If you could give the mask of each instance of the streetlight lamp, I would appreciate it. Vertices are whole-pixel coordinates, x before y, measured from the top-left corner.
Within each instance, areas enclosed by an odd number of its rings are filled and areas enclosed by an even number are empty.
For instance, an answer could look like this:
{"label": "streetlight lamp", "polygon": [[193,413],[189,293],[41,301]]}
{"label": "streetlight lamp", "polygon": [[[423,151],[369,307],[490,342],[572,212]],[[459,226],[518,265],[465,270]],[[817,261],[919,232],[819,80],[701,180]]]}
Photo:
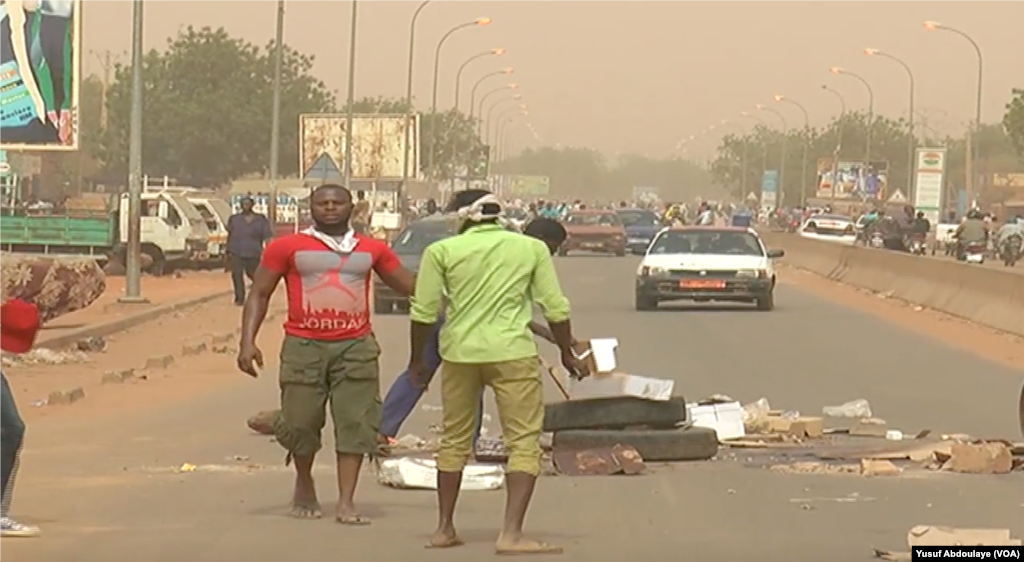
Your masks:
{"label": "streetlight lamp", "polygon": [[873,134],[874,114],[874,97],[873,90],[869,82],[860,75],[838,67],[833,67],[829,69],[832,74],[849,76],[861,82],[865,87],[869,95],[868,118],[866,136],[865,159],[864,165],[867,166],[871,158],[871,147]]}
{"label": "streetlight lamp", "polygon": [[777,102],[791,104],[799,108],[802,113],[804,118],[803,143],[803,148],[801,170],[801,183],[800,202],[802,208],[805,204],[807,196],[807,172],[809,145],[809,115],[807,110],[804,105],[796,101],[781,95],[776,94],[773,99]]}
{"label": "streetlight lamp", "polygon": [[143,140],[142,136],[144,84],[143,77],[143,55],[144,7],[143,0],[133,0],[133,13],[131,63],[131,98],[128,165],[129,211],[127,234],[127,245],[125,262],[126,270],[126,282],[125,295],[118,300],[124,303],[144,303],[148,302],[141,294],[141,203],[143,188]]}
{"label": "streetlight lamp", "polygon": [[354,87],[355,79],[357,36],[357,14],[358,4],[357,0],[352,0],[351,11],[348,80],[345,145],[344,183],[347,188],[351,188],[352,164],[352,152],[355,91]]}
{"label": "streetlight lamp", "polygon": [[460,89],[462,73],[469,64],[474,61],[483,57],[490,56],[500,56],[505,53],[505,49],[501,48],[497,48],[479,53],[469,58],[464,62],[460,66],[457,72],[455,84],[455,100],[454,105],[456,110],[460,110]]}
{"label": "streetlight lamp", "polygon": [[472,27],[482,26],[486,26],[491,23],[491,19],[484,17],[455,26],[445,33],[438,42],[435,51],[432,86],[431,109],[431,117],[432,121],[430,139],[430,161],[431,169],[436,170],[435,159],[438,123],[437,112],[438,78],[441,52],[444,44],[454,33],[460,30]]}
{"label": "streetlight lamp", "polygon": [[864,52],[869,56],[877,56],[889,59],[903,67],[907,74],[909,81],[909,107],[908,130],[909,134],[908,147],[908,159],[907,192],[913,202],[913,184],[914,172],[916,167],[915,156],[916,143],[915,130],[915,112],[914,108],[915,88],[915,80],[913,72],[907,63],[898,57],[874,48],[866,48]]}
{"label": "streetlight lamp", "polygon": [[514,74],[514,68],[508,67],[503,69],[486,74],[479,78],[474,84],[471,90],[470,107],[470,116],[471,118],[475,116],[479,117],[479,112],[474,113],[476,106],[476,93],[479,86],[485,81],[490,78],[497,76]]}
{"label": "streetlight lamp", "polygon": [[784,181],[785,177],[785,170],[788,152],[788,141],[789,127],[784,115],[780,112],[763,104],[757,104],[755,108],[762,111],[766,111],[775,114],[781,121],[783,125],[783,139],[780,157],[780,163],[778,187],[778,203],[784,203],[786,194]]}
{"label": "streetlight lamp", "polygon": [[[269,169],[269,189],[270,195],[267,208],[269,221],[272,225],[277,223],[278,171],[279,164],[280,138],[279,134],[282,87],[283,41],[285,8],[284,0],[278,0],[276,12],[276,23],[274,57],[271,138]],[[304,174],[307,170],[299,170],[300,174]]]}
{"label": "streetlight lamp", "polygon": [[411,145],[411,132],[414,112],[412,102],[412,91],[414,67],[415,41],[415,34],[418,17],[431,0],[424,0],[419,5],[411,18],[409,36],[409,45],[407,71],[406,114],[404,134],[403,174],[399,201],[402,209],[408,207],[404,203],[404,198],[407,191],[407,184],[410,173]]}
{"label": "streetlight lamp", "polygon": [[924,28],[932,32],[938,30],[951,32],[967,40],[975,50],[978,61],[977,84],[975,119],[975,134],[973,135],[971,157],[967,159],[968,169],[966,180],[966,185],[968,205],[971,201],[973,192],[973,174],[974,164],[979,157],[980,147],[979,136],[982,107],[983,72],[984,61],[982,51],[978,43],[967,33],[955,28],[947,26],[935,21],[925,21]]}
{"label": "streetlight lamp", "polygon": [[[484,135],[483,137],[486,141],[490,139],[491,125],[493,112],[504,103],[510,101],[518,101],[523,97],[518,94],[512,95],[514,96],[499,99],[491,105],[484,120]],[[483,102],[489,96],[485,96],[481,103],[481,111],[482,113]]]}
{"label": "streetlight lamp", "polygon": [[[477,106],[477,110],[476,114],[478,119],[478,136],[483,129],[485,119],[479,119],[483,117],[483,108],[484,104],[489,97],[499,92],[507,90],[516,90],[519,86],[513,82],[509,84],[493,89],[485,93],[481,98]],[[486,136],[482,140],[487,141]]]}

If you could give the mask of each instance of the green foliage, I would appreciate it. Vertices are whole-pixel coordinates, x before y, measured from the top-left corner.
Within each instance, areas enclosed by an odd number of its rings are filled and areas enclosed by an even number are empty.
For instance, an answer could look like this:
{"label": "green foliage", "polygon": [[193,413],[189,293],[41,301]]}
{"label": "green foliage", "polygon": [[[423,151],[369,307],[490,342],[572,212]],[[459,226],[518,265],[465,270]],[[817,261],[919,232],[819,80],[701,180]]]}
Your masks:
{"label": "green foliage", "polygon": [[[274,47],[272,43],[261,48],[242,40],[233,38],[223,29],[187,27],[169,41],[165,51],[150,50],[144,57],[144,92],[143,151],[144,173],[156,176],[167,175],[193,185],[218,185],[247,174],[264,172],[269,160],[273,87]],[[298,161],[298,117],[300,113],[330,111],[334,106],[334,98],[323,82],[311,75],[314,59],[285,46],[282,65],[281,144],[280,162],[282,174],[296,174]],[[97,155],[105,164],[105,172],[112,177],[126,177],[131,90],[131,67],[118,66],[108,92],[108,127],[98,144]]]}
{"label": "green foliage", "polygon": [[1007,111],[1002,121],[1003,128],[1012,145],[1019,159],[1024,163],[1024,89],[1015,89],[1013,97],[1006,107]]}
{"label": "green foliage", "polygon": [[559,197],[571,197],[609,199],[629,199],[634,186],[658,187],[663,198],[671,200],[687,200],[698,195],[711,181],[705,171],[691,162],[680,159],[654,159],[638,155],[624,155],[611,163],[599,152],[591,149],[574,147],[556,148],[546,147],[538,149],[528,149],[512,159],[496,163],[493,167],[494,173],[508,175],[530,175],[547,176],[551,178],[552,195]]}

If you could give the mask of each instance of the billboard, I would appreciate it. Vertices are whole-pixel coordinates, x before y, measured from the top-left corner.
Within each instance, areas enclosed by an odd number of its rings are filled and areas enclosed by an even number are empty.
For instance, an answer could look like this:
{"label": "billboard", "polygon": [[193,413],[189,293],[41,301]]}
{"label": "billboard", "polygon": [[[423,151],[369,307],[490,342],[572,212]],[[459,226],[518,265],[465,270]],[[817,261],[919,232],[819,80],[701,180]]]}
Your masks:
{"label": "billboard", "polygon": [[546,176],[510,176],[507,191],[511,195],[537,196],[547,196],[550,192],[550,178]]}
{"label": "billboard", "polygon": [[3,98],[0,107],[0,146],[7,150],[56,151],[77,150],[79,141],[78,119],[81,67],[81,0],[7,0],[0,5],[0,90]]}
{"label": "billboard", "polygon": [[773,209],[777,207],[778,203],[779,177],[779,172],[776,170],[765,170],[762,177],[761,194],[760,204],[762,208],[769,209]]}
{"label": "billboard", "polygon": [[[405,124],[407,116],[402,114],[369,114],[353,116],[352,179],[393,180],[402,178],[405,155]],[[304,114],[299,116],[299,156],[301,173],[307,175],[318,161],[323,162],[328,159],[340,170],[344,170],[347,114]],[[419,114],[411,117],[409,177],[415,179],[419,174]]]}
{"label": "billboard", "polygon": [[917,210],[925,213],[925,217],[935,224],[939,222],[941,210],[943,206],[947,152],[945,148],[917,148],[915,154],[914,205]]}
{"label": "billboard", "polygon": [[888,190],[888,161],[872,161],[865,163],[864,161],[838,160],[826,157],[819,159],[817,169],[817,181],[816,194],[817,198],[873,199],[884,200]]}

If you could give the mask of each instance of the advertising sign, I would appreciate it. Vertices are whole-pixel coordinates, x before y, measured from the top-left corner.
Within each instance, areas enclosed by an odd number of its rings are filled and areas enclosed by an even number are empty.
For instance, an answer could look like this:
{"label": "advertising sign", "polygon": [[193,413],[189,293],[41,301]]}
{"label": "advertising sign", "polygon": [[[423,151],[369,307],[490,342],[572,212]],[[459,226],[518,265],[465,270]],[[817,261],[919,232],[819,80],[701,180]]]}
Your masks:
{"label": "advertising sign", "polygon": [[761,207],[767,209],[772,209],[777,207],[778,203],[779,172],[776,170],[765,170],[763,174],[761,188]]}
{"label": "advertising sign", "polygon": [[939,222],[942,207],[945,181],[946,157],[946,148],[917,148],[915,159],[914,196],[913,206],[919,211],[924,212],[925,216],[935,225]]}
{"label": "advertising sign", "polygon": [[[394,180],[402,178],[405,158],[405,132],[406,114],[371,114],[353,116],[352,178],[372,180]],[[317,162],[333,162],[337,168],[344,170],[347,115],[340,114],[304,114],[299,117],[299,148],[300,170],[307,176]],[[409,177],[415,179],[419,174],[419,115],[411,118]]]}
{"label": "advertising sign", "polygon": [[816,194],[817,198],[864,199],[884,199],[888,190],[888,161],[874,161],[868,162],[848,160],[836,160],[832,158],[821,158],[818,162],[818,180]]}
{"label": "advertising sign", "polygon": [[77,121],[80,89],[81,45],[81,0],[53,0],[41,1],[7,0],[0,4],[0,74],[0,89],[3,98],[0,107],[0,146],[8,150],[55,151],[69,151],[78,149],[79,134]]}
{"label": "advertising sign", "polygon": [[531,196],[547,196],[550,192],[550,178],[546,176],[511,176],[509,179],[509,184],[506,192],[512,195]]}
{"label": "advertising sign", "polygon": [[466,178],[474,180],[483,180],[487,178],[489,174],[490,154],[491,147],[487,145],[481,145],[474,155],[472,162],[466,172]]}

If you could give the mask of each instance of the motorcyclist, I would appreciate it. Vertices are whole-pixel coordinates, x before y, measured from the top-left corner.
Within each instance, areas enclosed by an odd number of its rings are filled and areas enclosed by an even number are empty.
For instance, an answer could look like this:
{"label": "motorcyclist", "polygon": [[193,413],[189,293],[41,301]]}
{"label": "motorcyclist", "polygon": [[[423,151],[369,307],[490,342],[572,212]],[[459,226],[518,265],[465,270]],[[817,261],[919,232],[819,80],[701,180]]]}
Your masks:
{"label": "motorcyclist", "polygon": [[960,224],[955,232],[954,236],[957,241],[957,254],[958,258],[962,258],[967,246],[974,244],[987,244],[989,233],[987,226],[980,211],[976,210],[972,210],[967,215],[964,221]]}
{"label": "motorcyclist", "polygon": [[905,230],[897,219],[890,215],[885,215],[880,211],[879,218],[874,224],[875,229],[879,232],[883,240],[883,245],[887,250],[907,252],[907,248],[904,239]]}
{"label": "motorcyclist", "polygon": [[996,247],[1001,251],[1004,244],[1015,238],[1017,241],[1018,245],[1024,245],[1024,225],[1017,219],[1013,217],[1007,217],[1006,221],[998,230],[995,234]]}
{"label": "motorcyclist", "polygon": [[929,232],[931,228],[931,223],[925,216],[924,212],[918,210],[911,227],[911,232],[917,235],[926,236]]}

